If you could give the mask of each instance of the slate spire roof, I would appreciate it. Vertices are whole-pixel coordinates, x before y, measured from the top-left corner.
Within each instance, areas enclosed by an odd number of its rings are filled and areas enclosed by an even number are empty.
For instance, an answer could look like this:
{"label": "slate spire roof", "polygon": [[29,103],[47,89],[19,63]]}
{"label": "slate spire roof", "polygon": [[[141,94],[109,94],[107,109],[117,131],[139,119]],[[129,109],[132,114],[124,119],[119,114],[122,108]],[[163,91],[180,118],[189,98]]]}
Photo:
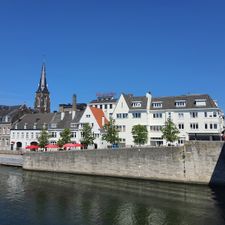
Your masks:
{"label": "slate spire roof", "polygon": [[42,64],[41,75],[40,80],[37,92],[35,93],[41,93],[39,92],[44,93],[49,93],[47,86],[46,75],[46,68],[45,63]]}

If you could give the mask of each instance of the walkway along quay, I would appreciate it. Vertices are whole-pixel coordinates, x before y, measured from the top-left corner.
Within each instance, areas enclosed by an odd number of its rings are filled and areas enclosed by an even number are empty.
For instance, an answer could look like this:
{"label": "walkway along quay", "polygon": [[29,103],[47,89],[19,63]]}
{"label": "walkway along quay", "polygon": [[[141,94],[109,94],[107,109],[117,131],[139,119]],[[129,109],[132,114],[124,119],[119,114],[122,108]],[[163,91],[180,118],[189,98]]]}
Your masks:
{"label": "walkway along quay", "polygon": [[2,165],[13,166],[17,166],[22,167],[23,165],[23,155],[22,157],[21,152],[10,151],[4,150],[6,151],[1,151],[0,149],[0,164]]}
{"label": "walkway along quay", "polygon": [[92,150],[70,151],[48,152],[34,152],[24,154],[23,169],[28,170],[58,172],[91,175],[141,179],[165,181],[176,182],[202,184],[221,184],[225,185],[225,147],[224,142],[199,142],[190,142],[181,147],[159,147],[135,148],[113,149],[102,149]]}

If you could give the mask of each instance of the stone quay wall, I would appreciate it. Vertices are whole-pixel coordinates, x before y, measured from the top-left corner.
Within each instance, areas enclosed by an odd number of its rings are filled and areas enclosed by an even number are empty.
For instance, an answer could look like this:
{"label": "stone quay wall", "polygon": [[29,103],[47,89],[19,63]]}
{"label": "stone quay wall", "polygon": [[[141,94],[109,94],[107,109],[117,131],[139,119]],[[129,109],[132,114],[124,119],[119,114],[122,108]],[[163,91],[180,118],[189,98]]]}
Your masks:
{"label": "stone quay wall", "polygon": [[224,154],[225,150],[224,146],[224,142],[188,142],[185,146],[179,147],[158,147],[114,149],[80,150],[72,151],[50,152],[44,152],[26,153],[24,157],[23,169],[29,170],[59,172],[79,174],[107,176],[141,179],[166,181],[187,183],[212,184],[225,184],[225,158]]}

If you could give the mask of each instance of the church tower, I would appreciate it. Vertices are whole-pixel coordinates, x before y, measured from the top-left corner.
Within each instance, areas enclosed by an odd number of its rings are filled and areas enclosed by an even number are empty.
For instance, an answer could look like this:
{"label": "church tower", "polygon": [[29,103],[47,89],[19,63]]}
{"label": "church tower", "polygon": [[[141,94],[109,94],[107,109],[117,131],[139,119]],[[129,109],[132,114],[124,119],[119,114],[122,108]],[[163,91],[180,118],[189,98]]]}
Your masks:
{"label": "church tower", "polygon": [[44,63],[43,63],[41,71],[41,75],[39,84],[38,88],[36,92],[35,102],[34,105],[34,109],[38,112],[43,113],[47,112],[48,114],[50,111],[50,94],[47,87],[46,76],[46,67]]}

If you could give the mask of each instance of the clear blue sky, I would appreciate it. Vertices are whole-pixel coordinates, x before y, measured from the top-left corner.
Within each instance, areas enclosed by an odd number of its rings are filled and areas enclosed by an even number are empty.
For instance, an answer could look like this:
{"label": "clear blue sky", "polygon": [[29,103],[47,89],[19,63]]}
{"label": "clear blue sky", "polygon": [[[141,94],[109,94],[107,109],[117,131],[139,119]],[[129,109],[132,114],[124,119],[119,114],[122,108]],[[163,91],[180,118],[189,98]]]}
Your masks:
{"label": "clear blue sky", "polygon": [[143,95],[150,90],[154,96],[168,96],[192,93],[208,93],[218,101],[224,111],[225,107],[225,0],[190,0],[186,1],[178,0],[111,0],[0,0],[0,69],[1,77],[0,104],[19,104],[24,102],[30,106],[33,106],[35,92],[39,81],[42,62],[45,54],[47,69],[47,79],[51,94],[52,110],[57,109],[59,103],[67,103],[71,101],[72,94],[76,92],[79,102],[87,102],[95,98],[96,92],[114,92],[118,95],[122,92]]}

